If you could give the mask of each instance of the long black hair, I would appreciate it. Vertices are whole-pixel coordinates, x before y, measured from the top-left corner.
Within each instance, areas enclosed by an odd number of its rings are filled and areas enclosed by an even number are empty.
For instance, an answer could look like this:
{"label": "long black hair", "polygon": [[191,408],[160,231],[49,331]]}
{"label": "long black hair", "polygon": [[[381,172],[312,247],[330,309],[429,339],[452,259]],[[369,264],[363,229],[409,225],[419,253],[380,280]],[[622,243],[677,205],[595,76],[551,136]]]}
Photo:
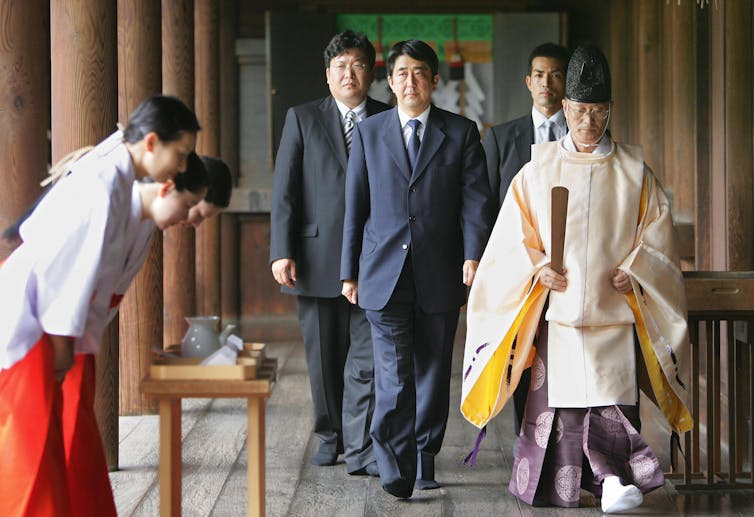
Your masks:
{"label": "long black hair", "polygon": [[195,113],[176,97],[161,95],[156,95],[148,98],[138,105],[129,118],[128,124],[124,130],[124,140],[129,143],[135,143],[141,140],[150,132],[155,132],[162,141],[172,141],[180,139],[183,132],[191,132],[195,133],[201,129]]}

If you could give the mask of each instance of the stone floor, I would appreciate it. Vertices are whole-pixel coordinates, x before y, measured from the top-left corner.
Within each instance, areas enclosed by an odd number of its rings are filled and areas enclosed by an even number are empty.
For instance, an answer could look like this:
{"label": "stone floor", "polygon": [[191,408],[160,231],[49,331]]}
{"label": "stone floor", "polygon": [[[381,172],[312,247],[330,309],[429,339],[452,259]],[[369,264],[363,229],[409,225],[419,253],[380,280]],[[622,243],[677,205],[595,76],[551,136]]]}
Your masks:
{"label": "stone floor", "polygon": [[[441,489],[416,493],[410,500],[400,501],[385,493],[376,478],[347,476],[344,463],[331,467],[314,467],[308,462],[317,446],[311,432],[311,403],[303,347],[300,340],[269,342],[269,355],[278,357],[278,381],[267,404],[266,437],[266,507],[268,516],[422,516],[563,516],[602,515],[597,502],[589,493],[582,492],[581,509],[532,508],[516,500],[507,490],[512,460],[513,431],[510,409],[506,408],[492,423],[473,469],[460,462],[473,445],[477,430],[463,420],[457,408],[460,400],[460,375],[454,377],[450,418],[443,448],[437,459],[437,480],[443,485]],[[183,516],[240,516],[246,513],[246,416],[244,402],[236,399],[190,399],[183,402]],[[120,516],[155,516],[159,514],[157,474],[158,454],[158,416],[120,418],[120,469],[110,475]],[[677,493],[667,481],[664,487],[648,495],[634,515],[754,515],[754,494],[750,492]],[[666,438],[661,432],[648,439],[657,452],[667,447]],[[462,345],[456,347],[454,371],[461,372]],[[645,432],[653,426],[645,421]]]}

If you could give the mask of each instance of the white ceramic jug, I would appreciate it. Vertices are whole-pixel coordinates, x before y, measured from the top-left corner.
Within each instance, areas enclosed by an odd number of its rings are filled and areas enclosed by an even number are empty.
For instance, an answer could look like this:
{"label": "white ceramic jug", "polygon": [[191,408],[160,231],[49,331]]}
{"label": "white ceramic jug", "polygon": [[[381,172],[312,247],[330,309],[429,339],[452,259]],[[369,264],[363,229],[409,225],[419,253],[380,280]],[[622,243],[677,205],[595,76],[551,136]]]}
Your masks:
{"label": "white ceramic jug", "polygon": [[206,357],[218,349],[221,345],[216,328],[220,320],[219,316],[197,316],[193,317],[186,317],[189,327],[182,340],[181,352],[183,357]]}

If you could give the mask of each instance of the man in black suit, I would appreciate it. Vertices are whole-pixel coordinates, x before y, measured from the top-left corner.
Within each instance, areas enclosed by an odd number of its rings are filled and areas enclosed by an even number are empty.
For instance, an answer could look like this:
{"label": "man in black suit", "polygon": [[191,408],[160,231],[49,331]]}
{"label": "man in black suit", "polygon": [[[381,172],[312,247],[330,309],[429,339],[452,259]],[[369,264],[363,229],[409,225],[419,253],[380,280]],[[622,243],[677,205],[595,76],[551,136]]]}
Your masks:
{"label": "man in black suit", "polygon": [[525,77],[525,83],[531,94],[533,102],[531,113],[488,129],[485,136],[483,144],[487,159],[487,165],[491,190],[497,201],[498,211],[512,179],[526,163],[530,161],[532,144],[559,139],[567,133],[567,127],[561,104],[565,90],[565,78],[570,54],[566,48],[553,43],[543,43],[530,52],[528,73]]}
{"label": "man in black suit", "polygon": [[[502,204],[511,181],[523,166],[530,161],[532,145],[562,138],[567,132],[566,122],[562,109],[562,102],[565,92],[565,79],[570,55],[567,49],[554,43],[545,43],[534,48],[529,57],[529,69],[524,81],[531,94],[534,103],[530,114],[487,129],[483,144],[486,156],[490,185],[496,205],[495,215]],[[514,430],[517,437],[519,434],[530,383],[530,369],[525,369],[514,395]]]}
{"label": "man in black suit", "polygon": [[372,328],[375,366],[375,407],[371,429],[375,453],[383,489],[399,498],[410,497],[414,489],[437,489],[433,461],[441,446],[447,422],[452,348],[460,309],[465,302],[467,285],[471,285],[491,228],[491,201],[484,156],[477,127],[471,120],[431,106],[431,95],[438,82],[438,59],[432,48],[422,41],[410,40],[395,44],[387,57],[388,82],[397,99],[398,107],[365,120],[355,129],[346,182],[346,208],[341,269],[344,296],[365,309]]}
{"label": "man in black suit", "polygon": [[314,431],[320,439],[319,449],[310,461],[315,465],[333,465],[344,450],[347,469],[350,474],[377,474],[369,431],[374,403],[373,359],[370,328],[363,311],[341,296],[339,261],[343,230],[345,176],[351,139],[356,122],[390,107],[366,97],[374,74],[375,50],[364,34],[347,30],[333,37],[324,53],[326,75],[331,96],[291,108],[287,114],[275,165],[271,225],[270,257],[272,273],[284,293],[297,295],[298,314],[304,340],[314,411]]}

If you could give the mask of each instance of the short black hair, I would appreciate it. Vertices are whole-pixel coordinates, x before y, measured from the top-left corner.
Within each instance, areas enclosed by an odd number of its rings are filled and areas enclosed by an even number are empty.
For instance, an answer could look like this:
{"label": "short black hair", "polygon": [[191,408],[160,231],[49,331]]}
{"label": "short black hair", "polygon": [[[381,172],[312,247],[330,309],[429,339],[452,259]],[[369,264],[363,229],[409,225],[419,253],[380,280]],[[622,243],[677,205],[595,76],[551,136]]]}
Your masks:
{"label": "short black hair", "polygon": [[528,64],[527,75],[531,74],[534,59],[538,57],[543,57],[552,58],[558,60],[561,64],[563,73],[565,74],[568,68],[570,57],[570,52],[563,46],[551,42],[547,42],[539,45],[532,50],[529,56]]}
{"label": "short black hair", "polygon": [[188,156],[186,170],[176,175],[173,180],[177,191],[188,191],[195,193],[209,187],[210,179],[204,163],[195,152],[191,152]]}
{"label": "short black hair", "polygon": [[180,139],[183,132],[190,132],[197,133],[201,128],[194,112],[180,100],[176,97],[163,95],[154,95],[141,102],[130,115],[128,124],[124,130],[124,140],[129,143],[135,143],[141,141],[149,132],[155,132],[163,143]]}
{"label": "short black hair", "polygon": [[438,74],[439,66],[438,58],[436,52],[428,44],[420,40],[415,39],[402,41],[397,43],[391,48],[386,62],[388,75],[392,75],[395,62],[400,55],[407,55],[412,58],[426,63],[429,67],[433,77]]}
{"label": "short black hair", "polygon": [[232,191],[232,175],[229,168],[226,163],[217,158],[206,156],[201,156],[209,177],[209,187],[204,199],[205,201],[221,208],[226,208],[229,204]]}
{"label": "short black hair", "polygon": [[329,67],[332,59],[342,54],[349,49],[357,49],[362,50],[368,62],[370,71],[375,66],[376,53],[372,44],[364,33],[357,32],[347,29],[333,36],[324,51],[324,56],[325,68]]}

